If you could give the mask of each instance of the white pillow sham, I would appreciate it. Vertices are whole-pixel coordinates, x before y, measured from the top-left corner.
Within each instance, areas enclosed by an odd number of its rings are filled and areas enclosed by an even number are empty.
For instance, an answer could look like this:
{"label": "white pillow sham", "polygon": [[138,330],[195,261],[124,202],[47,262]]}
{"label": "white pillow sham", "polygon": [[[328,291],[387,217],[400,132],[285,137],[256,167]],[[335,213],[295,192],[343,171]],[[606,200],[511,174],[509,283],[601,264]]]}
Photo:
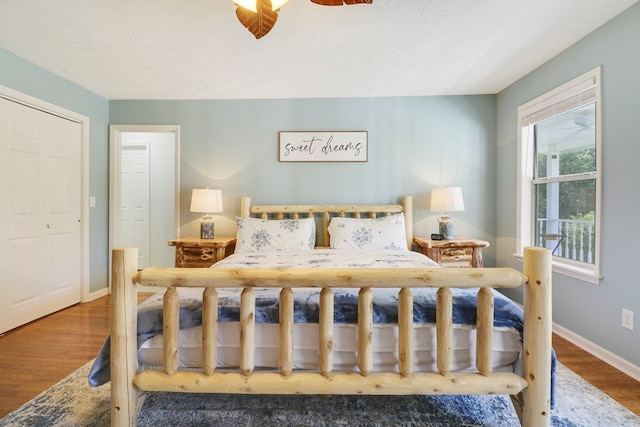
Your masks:
{"label": "white pillow sham", "polygon": [[315,218],[275,220],[267,220],[255,218],[246,218],[236,217],[237,229],[237,240],[235,249],[235,253],[251,252],[284,251],[311,250],[315,248],[316,229]]}
{"label": "white pillow sham", "polygon": [[403,213],[395,214],[394,215],[363,219],[359,218],[353,218],[333,217],[330,222],[328,229],[330,237],[330,245],[332,249],[382,250],[408,250],[404,217]]}

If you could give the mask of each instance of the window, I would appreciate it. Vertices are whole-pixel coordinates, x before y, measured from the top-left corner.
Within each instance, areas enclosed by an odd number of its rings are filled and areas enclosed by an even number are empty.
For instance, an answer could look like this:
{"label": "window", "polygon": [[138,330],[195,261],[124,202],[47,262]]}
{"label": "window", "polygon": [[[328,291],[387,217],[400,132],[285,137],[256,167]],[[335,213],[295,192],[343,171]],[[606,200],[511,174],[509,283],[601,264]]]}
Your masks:
{"label": "window", "polygon": [[600,184],[601,98],[601,69],[597,68],[525,104],[518,108],[519,137],[518,142],[518,223],[516,256],[521,256],[525,246],[548,247],[552,252],[554,270],[597,284],[600,277],[599,263],[600,243],[599,237],[601,188]]}

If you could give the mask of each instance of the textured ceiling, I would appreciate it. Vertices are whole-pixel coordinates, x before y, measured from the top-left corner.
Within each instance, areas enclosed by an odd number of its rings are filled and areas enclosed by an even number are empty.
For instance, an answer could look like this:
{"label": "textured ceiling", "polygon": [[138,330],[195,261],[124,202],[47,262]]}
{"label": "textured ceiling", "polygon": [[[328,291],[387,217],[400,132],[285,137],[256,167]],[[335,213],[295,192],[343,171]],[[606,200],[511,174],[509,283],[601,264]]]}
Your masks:
{"label": "textured ceiling", "polygon": [[0,0],[0,46],[73,82],[108,99],[208,99],[402,96],[456,94],[492,94],[500,91],[638,1],[626,0],[374,0],[372,5],[320,6],[305,0],[292,0],[282,8],[274,29],[258,41],[237,20],[232,0]]}

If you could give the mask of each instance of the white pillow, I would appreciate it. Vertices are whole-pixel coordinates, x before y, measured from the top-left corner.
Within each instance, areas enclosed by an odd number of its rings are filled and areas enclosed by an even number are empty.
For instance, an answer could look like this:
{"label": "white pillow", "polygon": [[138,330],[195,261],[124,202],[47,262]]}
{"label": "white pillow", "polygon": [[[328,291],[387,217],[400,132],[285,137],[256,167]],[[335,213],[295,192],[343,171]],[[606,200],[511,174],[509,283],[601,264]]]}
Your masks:
{"label": "white pillow", "polygon": [[330,222],[328,229],[330,236],[330,245],[332,249],[385,250],[408,250],[406,236],[405,222],[403,213],[366,219],[353,218],[333,217]]}
{"label": "white pillow", "polygon": [[275,220],[268,220],[253,218],[246,218],[236,217],[237,229],[237,240],[235,249],[235,253],[250,252],[283,251],[311,250],[315,248],[316,226],[314,218]]}

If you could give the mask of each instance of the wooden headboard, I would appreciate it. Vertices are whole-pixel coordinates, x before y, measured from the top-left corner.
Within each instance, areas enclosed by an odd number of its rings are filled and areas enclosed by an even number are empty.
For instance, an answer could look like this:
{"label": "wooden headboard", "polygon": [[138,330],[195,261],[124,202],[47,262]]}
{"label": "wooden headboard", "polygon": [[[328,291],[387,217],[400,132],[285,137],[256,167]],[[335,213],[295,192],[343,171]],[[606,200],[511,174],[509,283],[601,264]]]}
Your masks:
{"label": "wooden headboard", "polygon": [[279,219],[309,217],[322,217],[321,226],[318,227],[324,240],[322,246],[326,247],[330,245],[328,227],[331,217],[335,216],[360,218],[365,217],[371,218],[403,212],[404,216],[408,249],[411,250],[413,241],[412,197],[408,196],[402,199],[402,204],[366,205],[348,205],[344,204],[326,205],[251,205],[249,197],[241,197],[241,217],[259,217],[265,219]]}

